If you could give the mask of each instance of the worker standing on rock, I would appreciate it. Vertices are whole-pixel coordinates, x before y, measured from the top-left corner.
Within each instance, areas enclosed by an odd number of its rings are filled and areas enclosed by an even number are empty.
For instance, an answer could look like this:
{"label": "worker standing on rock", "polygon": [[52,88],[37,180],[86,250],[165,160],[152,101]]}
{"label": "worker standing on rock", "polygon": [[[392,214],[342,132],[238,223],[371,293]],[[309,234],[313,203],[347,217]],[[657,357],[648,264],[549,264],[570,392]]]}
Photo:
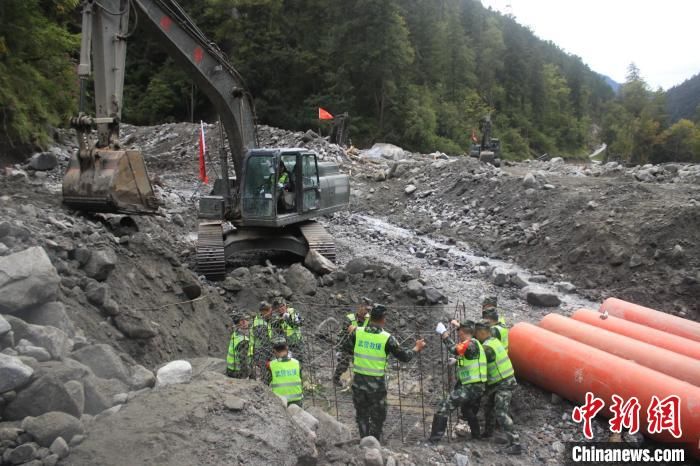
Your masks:
{"label": "worker standing on rock", "polygon": [[263,369],[272,356],[271,348],[272,332],[272,307],[268,302],[262,301],[259,306],[259,312],[255,317],[249,335],[249,347],[248,352],[252,371],[257,371],[257,374],[252,374],[257,378],[267,374]]}
{"label": "worker standing on rock", "polygon": [[303,394],[303,390],[301,370],[301,365],[299,361],[289,355],[288,345],[286,341],[283,337],[276,337],[273,341],[273,346],[274,358],[268,363],[268,367],[270,374],[270,386],[273,392],[287,401],[287,404],[296,404],[302,407]]}
{"label": "worker standing on rock", "polygon": [[301,317],[294,308],[288,307],[286,301],[281,296],[273,300],[272,306],[278,320],[279,329],[281,334],[285,337],[289,347],[289,350],[298,361],[303,361],[301,325],[302,324]]}
{"label": "worker standing on rock", "polygon": [[389,353],[402,362],[409,362],[416,354],[424,349],[426,344],[423,339],[417,340],[413,349],[407,350],[401,347],[396,339],[384,330],[387,309],[384,305],[376,304],[370,311],[370,323],[365,327],[357,327],[346,341],[346,348],[352,348],[353,354],[353,382],[352,386],[353,402],[356,412],[356,420],[361,437],[373,436],[380,441],[384,422],[387,414],[385,370]]}
{"label": "worker standing on rock", "polygon": [[515,432],[512,419],[509,414],[510,405],[514,389],[518,386],[514,376],[514,370],[507,353],[500,341],[492,336],[489,322],[481,322],[476,324],[476,337],[482,344],[486,355],[487,365],[487,390],[485,396],[485,417],[486,423],[483,437],[492,436],[496,421],[507,435],[509,444],[505,451],[509,454],[520,454],[522,449],[519,440],[519,435]]}
{"label": "worker standing on rock", "polygon": [[461,407],[470,428],[473,438],[480,438],[480,427],[476,416],[481,398],[485,391],[487,379],[487,361],[484,349],[479,341],[473,337],[475,325],[474,321],[464,321],[459,324],[459,343],[455,344],[449,336],[449,331],[442,323],[438,324],[436,331],[441,337],[449,352],[457,358],[456,369],[458,384],[448,397],[441,402],[438,409],[433,418],[430,442],[437,443],[444,435],[448,421],[448,416],[456,407]]}
{"label": "worker standing on rock", "polygon": [[493,296],[485,298],[482,304],[482,318],[489,323],[491,331],[493,337],[499,340],[507,352],[509,350],[508,329],[505,323],[505,319],[499,315],[497,308],[497,298]]}
{"label": "worker standing on rock", "polygon": [[248,338],[246,335],[248,331],[248,321],[242,314],[236,313],[232,315],[233,330],[228,348],[227,361],[227,369],[226,373],[229,377],[242,379],[249,376]]}
{"label": "worker standing on rock", "polygon": [[333,381],[335,385],[340,386],[342,374],[348,369],[352,353],[343,349],[346,339],[353,333],[356,328],[365,327],[369,321],[367,315],[372,304],[371,300],[363,296],[356,312],[348,313],[345,317],[345,321],[342,325],[338,336],[338,341],[337,366],[334,373]]}

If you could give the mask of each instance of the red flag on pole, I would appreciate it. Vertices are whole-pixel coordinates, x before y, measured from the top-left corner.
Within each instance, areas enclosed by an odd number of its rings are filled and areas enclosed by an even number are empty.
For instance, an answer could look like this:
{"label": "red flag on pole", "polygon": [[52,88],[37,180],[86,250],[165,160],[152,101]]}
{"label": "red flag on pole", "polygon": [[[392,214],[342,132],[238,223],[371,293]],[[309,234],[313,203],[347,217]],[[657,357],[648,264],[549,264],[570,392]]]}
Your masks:
{"label": "red flag on pole", "polygon": [[477,138],[475,130],[473,128],[472,132],[471,139],[474,143],[476,143],[478,142],[478,138]]}
{"label": "red flag on pole", "polygon": [[206,147],[204,127],[202,121],[200,121],[199,149],[199,179],[208,185],[208,179],[206,171],[205,161]]}
{"label": "red flag on pole", "polygon": [[319,107],[318,110],[318,114],[319,114],[318,118],[321,120],[330,120],[334,119],[334,117],[331,113],[324,109]]}

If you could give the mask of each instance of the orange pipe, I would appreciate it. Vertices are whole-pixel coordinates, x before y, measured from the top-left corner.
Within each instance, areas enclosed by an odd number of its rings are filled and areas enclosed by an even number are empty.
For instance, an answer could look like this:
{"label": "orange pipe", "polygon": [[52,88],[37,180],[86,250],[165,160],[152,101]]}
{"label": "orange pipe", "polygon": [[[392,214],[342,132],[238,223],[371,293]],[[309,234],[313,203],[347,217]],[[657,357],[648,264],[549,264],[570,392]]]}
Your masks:
{"label": "orange pipe", "polygon": [[539,326],[550,331],[631,361],[700,387],[700,361],[674,352],[645,343],[581,322],[556,314],[549,314],[542,319]]}
{"label": "orange pipe", "polygon": [[585,309],[580,309],[572,315],[572,319],[582,322],[622,335],[662,348],[696,359],[700,360],[700,343],[678,336],[674,336],[662,331],[612,316],[608,316],[605,320],[600,318],[602,314],[597,311]]}
{"label": "orange pipe", "polygon": [[644,325],[699,342],[700,342],[700,323],[654,310],[615,298],[608,298],[602,304],[600,308],[601,312],[607,311],[611,315]]}
{"label": "orange pipe", "polygon": [[[518,323],[509,332],[510,356],[518,378],[524,379],[579,404],[584,403],[586,392],[591,392],[606,403],[600,414],[610,417],[609,407],[612,403],[612,395],[616,394],[626,401],[634,395],[640,402],[640,432],[659,441],[681,443],[695,456],[700,458],[700,388],[595,348],[527,323]],[[682,434],[680,439],[676,439],[666,430],[654,435],[648,432],[647,412],[652,396],[656,396],[661,400],[672,394],[680,397],[680,422]]]}

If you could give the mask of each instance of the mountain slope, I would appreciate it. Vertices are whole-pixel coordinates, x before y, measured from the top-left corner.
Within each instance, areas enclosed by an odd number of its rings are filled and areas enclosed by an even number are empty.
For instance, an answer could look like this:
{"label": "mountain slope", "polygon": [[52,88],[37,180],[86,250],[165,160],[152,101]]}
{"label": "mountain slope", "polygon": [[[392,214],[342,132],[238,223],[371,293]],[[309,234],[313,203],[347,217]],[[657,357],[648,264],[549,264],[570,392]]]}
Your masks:
{"label": "mountain slope", "polygon": [[694,76],[681,84],[672,88],[667,91],[666,98],[668,112],[672,122],[682,119],[694,120],[698,118],[699,114],[700,96],[700,72]]}

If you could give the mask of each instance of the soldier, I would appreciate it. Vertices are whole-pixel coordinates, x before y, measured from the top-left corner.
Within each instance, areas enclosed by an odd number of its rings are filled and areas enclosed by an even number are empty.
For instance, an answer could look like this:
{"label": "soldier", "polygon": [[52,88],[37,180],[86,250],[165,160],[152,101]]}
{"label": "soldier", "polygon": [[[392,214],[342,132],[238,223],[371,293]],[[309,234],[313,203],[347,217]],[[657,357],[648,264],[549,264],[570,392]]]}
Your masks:
{"label": "soldier", "polygon": [[485,322],[476,323],[476,337],[482,344],[486,355],[487,365],[487,384],[485,414],[486,425],[483,437],[492,436],[496,420],[507,436],[510,445],[504,451],[509,454],[520,454],[522,450],[519,440],[519,435],[515,432],[512,419],[509,414],[509,410],[513,392],[517,385],[514,375],[513,367],[506,351],[500,341],[492,336],[489,323]]}
{"label": "soldier", "polygon": [[333,379],[334,385],[341,386],[341,376],[348,368],[350,363],[351,353],[343,350],[344,342],[354,330],[359,327],[365,327],[369,321],[367,315],[372,303],[369,298],[363,297],[359,306],[355,313],[350,312],[346,316],[346,321],[342,324],[338,337],[338,360]]}
{"label": "soldier", "polygon": [[232,316],[233,328],[228,349],[227,360],[227,376],[234,378],[247,378],[249,374],[248,339],[247,335],[248,331],[248,320],[241,314],[235,312]]}
{"label": "soldier", "polygon": [[291,353],[297,360],[302,361],[302,339],[301,328],[302,322],[300,316],[294,308],[289,308],[283,297],[278,297],[272,302],[273,311],[276,315],[277,323],[280,332],[286,339]]}
{"label": "soldier", "polygon": [[482,318],[489,323],[491,331],[493,337],[499,340],[507,352],[509,349],[508,328],[505,323],[503,316],[499,316],[497,308],[497,298],[492,296],[484,299],[482,306]]}
{"label": "soldier", "polygon": [[259,304],[259,312],[255,317],[249,335],[249,343],[248,354],[250,359],[251,369],[258,371],[258,374],[252,374],[257,376],[267,374],[261,370],[265,367],[266,362],[271,359],[271,340],[273,335],[272,330],[272,306],[268,303],[264,301]]}
{"label": "soldier", "polygon": [[276,337],[273,341],[273,346],[274,358],[267,364],[270,374],[270,387],[273,392],[287,401],[287,404],[295,404],[301,407],[303,398],[303,392],[301,368],[300,362],[289,355],[287,341],[282,337]]}
{"label": "soldier", "polygon": [[402,362],[408,362],[419,352],[423,350],[426,344],[423,339],[417,340],[413,349],[407,350],[401,347],[396,339],[384,330],[385,322],[386,307],[379,304],[372,307],[370,314],[370,323],[365,327],[357,327],[346,341],[346,348],[352,348],[353,354],[353,382],[352,386],[353,402],[356,412],[356,420],[361,438],[371,435],[380,441],[383,425],[387,415],[385,369],[389,353]]}
{"label": "soldier", "polygon": [[487,376],[487,362],[484,350],[480,342],[473,337],[475,323],[471,321],[464,321],[459,324],[459,343],[455,344],[449,336],[449,332],[441,322],[435,330],[441,337],[449,352],[457,358],[457,374],[458,384],[448,397],[441,402],[438,409],[433,418],[430,442],[437,443],[443,436],[447,426],[448,416],[456,407],[461,407],[472,432],[472,438],[480,438],[480,427],[476,416],[480,400],[485,391]]}

